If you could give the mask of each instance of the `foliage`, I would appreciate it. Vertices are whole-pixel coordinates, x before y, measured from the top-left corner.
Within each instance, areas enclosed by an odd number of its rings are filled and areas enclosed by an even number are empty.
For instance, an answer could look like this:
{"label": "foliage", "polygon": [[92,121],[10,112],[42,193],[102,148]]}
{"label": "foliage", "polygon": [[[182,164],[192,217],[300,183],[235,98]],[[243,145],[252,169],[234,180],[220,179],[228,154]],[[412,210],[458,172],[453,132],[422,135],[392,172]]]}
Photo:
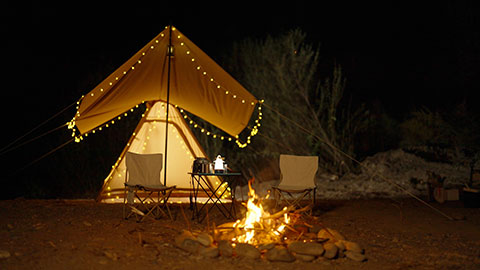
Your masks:
{"label": "foliage", "polygon": [[[354,146],[354,134],[364,128],[367,111],[362,107],[355,109],[343,100],[343,96],[346,82],[339,65],[334,66],[330,77],[321,78],[319,69],[320,59],[320,50],[306,42],[306,34],[297,29],[288,32],[278,37],[268,37],[262,40],[247,39],[234,45],[233,54],[226,59],[226,65],[231,73],[250,91],[258,98],[265,100],[260,131],[246,151],[239,151],[231,147],[223,149],[236,164],[257,170],[271,159],[277,158],[279,154],[319,155],[323,169],[338,173],[343,173],[352,169],[352,165],[349,159],[338,151],[338,149],[353,156]],[[219,145],[204,144],[208,152],[212,147],[219,152]]]}
{"label": "foliage", "polygon": [[480,136],[478,133],[480,126],[479,118],[474,114],[468,111],[465,103],[460,103],[451,111],[439,111],[433,112],[427,108],[423,108],[412,112],[410,118],[400,124],[400,128],[402,135],[400,146],[407,148],[411,148],[428,147],[430,150],[424,152],[436,152],[437,156],[439,151],[448,152],[443,154],[443,160],[451,162],[468,162],[468,160],[476,159],[480,152]]}

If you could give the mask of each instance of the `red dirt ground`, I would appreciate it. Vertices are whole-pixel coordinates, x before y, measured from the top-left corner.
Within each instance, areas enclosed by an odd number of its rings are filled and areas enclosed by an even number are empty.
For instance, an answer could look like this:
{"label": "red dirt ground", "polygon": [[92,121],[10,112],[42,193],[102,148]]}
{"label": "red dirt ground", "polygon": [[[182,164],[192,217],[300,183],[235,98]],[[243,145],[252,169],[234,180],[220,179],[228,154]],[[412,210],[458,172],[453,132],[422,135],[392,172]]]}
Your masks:
{"label": "red dirt ground", "polygon": [[[417,202],[409,199],[397,201],[387,200],[363,200],[319,202],[315,213],[325,225],[342,233],[348,240],[359,242],[365,249],[368,261],[356,262],[346,258],[331,260],[318,259],[312,262],[274,263],[263,260],[252,260],[236,258],[205,258],[190,254],[174,247],[174,237],[188,226],[178,206],[171,206],[175,219],[147,220],[141,223],[122,219],[122,205],[99,204],[91,201],[37,200],[16,200],[0,201],[0,253],[5,258],[0,258],[0,269],[186,269],[243,269],[286,269],[457,269],[480,269],[480,209],[464,208],[459,201],[433,205],[460,221],[450,221]],[[212,212],[210,221],[220,225],[224,220]],[[201,229],[206,225],[191,223],[192,228]],[[184,212],[189,215],[189,209]]]}

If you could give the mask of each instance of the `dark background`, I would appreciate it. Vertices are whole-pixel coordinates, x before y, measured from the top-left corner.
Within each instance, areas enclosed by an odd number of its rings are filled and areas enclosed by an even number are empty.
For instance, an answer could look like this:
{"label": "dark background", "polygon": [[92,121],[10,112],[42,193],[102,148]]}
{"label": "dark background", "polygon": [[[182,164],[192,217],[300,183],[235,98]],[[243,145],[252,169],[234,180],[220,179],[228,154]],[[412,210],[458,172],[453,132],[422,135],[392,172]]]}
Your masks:
{"label": "dark background", "polygon": [[[349,1],[296,1],[283,4],[272,2],[225,1],[218,3],[205,2],[193,4],[184,2],[175,4],[171,1],[166,3],[132,2],[96,3],[80,2],[21,4],[2,3],[0,32],[2,58],[1,115],[2,125],[1,148],[80,98],[171,23],[220,64],[228,55],[233,43],[248,38],[263,38],[269,35],[277,35],[294,28],[300,28],[307,33],[308,41],[319,46],[322,57],[322,70],[330,72],[334,63],[341,64],[347,81],[346,93],[359,103],[364,102],[373,110],[382,111],[401,122],[411,111],[425,106],[432,110],[449,111],[455,104],[466,102],[468,108],[479,113],[477,95],[480,85],[480,11],[472,1],[384,1],[380,3],[353,3]],[[1,156],[9,162],[3,169],[14,175],[26,165],[62,142],[57,135],[58,142],[36,142]],[[49,127],[55,127],[71,119],[75,111],[73,106]]]}

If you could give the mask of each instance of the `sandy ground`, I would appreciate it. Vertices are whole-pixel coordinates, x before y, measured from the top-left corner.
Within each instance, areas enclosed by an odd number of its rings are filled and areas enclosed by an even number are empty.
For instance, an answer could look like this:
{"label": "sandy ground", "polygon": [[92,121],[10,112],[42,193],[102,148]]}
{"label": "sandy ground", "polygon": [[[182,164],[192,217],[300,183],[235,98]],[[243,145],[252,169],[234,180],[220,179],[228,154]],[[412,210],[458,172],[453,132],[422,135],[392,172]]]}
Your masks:
{"label": "sandy ground", "polygon": [[[447,214],[461,220],[450,221],[414,200],[386,200],[318,201],[315,213],[326,226],[337,230],[349,240],[361,243],[365,249],[368,260],[364,262],[356,262],[347,258],[331,260],[316,260],[312,262],[274,263],[263,260],[252,260],[237,258],[203,258],[180,250],[174,246],[174,237],[188,226],[180,211],[180,206],[171,206],[175,219],[147,220],[141,223],[122,219],[122,205],[99,204],[91,201],[37,200],[20,200],[0,201],[0,269],[197,269],[263,269],[450,269],[480,269],[480,208],[466,208],[459,202],[450,202],[443,204],[432,204]],[[226,220],[212,211],[210,220],[219,224]],[[188,221],[193,228],[201,229],[206,225]],[[185,208],[185,214],[190,215],[189,210]]]}

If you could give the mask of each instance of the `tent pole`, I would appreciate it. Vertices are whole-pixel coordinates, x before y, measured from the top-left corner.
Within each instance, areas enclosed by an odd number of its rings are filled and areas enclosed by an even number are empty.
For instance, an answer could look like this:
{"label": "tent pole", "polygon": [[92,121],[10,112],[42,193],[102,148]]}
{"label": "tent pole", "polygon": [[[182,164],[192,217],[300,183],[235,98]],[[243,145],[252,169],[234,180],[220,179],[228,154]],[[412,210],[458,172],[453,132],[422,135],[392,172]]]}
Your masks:
{"label": "tent pole", "polygon": [[166,117],[166,121],[165,138],[164,169],[164,184],[166,187],[167,169],[167,155],[168,137],[169,115],[169,108],[170,102],[169,104],[170,88],[170,83],[171,61],[171,57],[173,52],[171,35],[172,37],[172,26],[170,23],[169,28],[169,44],[167,50],[168,63],[167,76],[167,98]]}

